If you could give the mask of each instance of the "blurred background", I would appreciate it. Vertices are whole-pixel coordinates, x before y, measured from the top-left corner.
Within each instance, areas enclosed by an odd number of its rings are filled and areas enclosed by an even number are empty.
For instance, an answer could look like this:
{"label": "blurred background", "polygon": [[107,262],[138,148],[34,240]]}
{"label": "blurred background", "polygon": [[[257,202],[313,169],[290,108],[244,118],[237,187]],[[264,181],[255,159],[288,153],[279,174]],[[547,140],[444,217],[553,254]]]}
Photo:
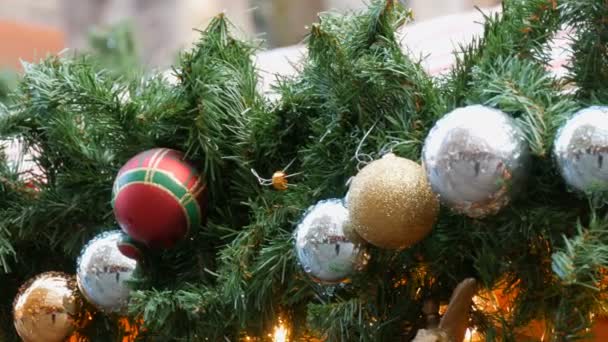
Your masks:
{"label": "blurred background", "polygon": [[[20,59],[31,61],[67,49],[90,49],[95,43],[95,35],[122,26],[133,38],[129,45],[118,48],[133,49],[136,60],[150,67],[167,67],[173,60],[178,50],[188,46],[198,37],[193,28],[203,28],[211,17],[223,11],[242,32],[247,37],[264,39],[267,48],[281,47],[299,43],[307,32],[305,26],[315,21],[317,13],[328,10],[345,11],[366,6],[362,0],[148,0],[0,0],[0,70],[19,70]],[[436,17],[470,11],[476,6],[489,6],[497,4],[500,0],[401,0],[413,9],[417,23]],[[100,44],[112,44],[112,40],[100,40]]]}

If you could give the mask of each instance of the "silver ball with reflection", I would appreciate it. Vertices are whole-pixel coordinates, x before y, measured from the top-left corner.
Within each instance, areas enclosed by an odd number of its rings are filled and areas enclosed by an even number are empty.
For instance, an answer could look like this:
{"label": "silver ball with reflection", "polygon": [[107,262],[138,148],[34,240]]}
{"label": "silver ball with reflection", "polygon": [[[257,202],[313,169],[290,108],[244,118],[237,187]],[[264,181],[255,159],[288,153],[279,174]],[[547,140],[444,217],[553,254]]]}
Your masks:
{"label": "silver ball with reflection", "polygon": [[559,130],[554,143],[554,153],[561,173],[567,184],[580,191],[603,191],[608,190],[608,107],[593,106],[579,111]]}
{"label": "silver ball with reflection", "polygon": [[315,281],[329,284],[347,281],[353,273],[364,268],[368,260],[368,255],[365,247],[348,225],[348,211],[344,206],[342,199],[330,199],[319,202],[307,210],[295,231],[295,243],[297,259],[306,273]]}
{"label": "silver ball with reflection", "polygon": [[474,105],[457,109],[447,114],[436,123],[426,139],[423,150],[423,163],[433,191],[438,194],[443,203],[456,211],[474,218],[495,214],[508,204],[517,193],[521,190],[528,172],[530,156],[528,146],[523,133],[513,118],[501,111],[480,105]]}
{"label": "silver ball with reflection", "polygon": [[84,247],[78,260],[77,269],[77,281],[80,291],[89,302],[99,310],[106,313],[122,313],[126,310],[131,290],[128,283],[132,279],[133,273],[137,265],[136,261],[125,256],[120,252],[117,245],[124,233],[118,230],[102,233],[95,237]]}

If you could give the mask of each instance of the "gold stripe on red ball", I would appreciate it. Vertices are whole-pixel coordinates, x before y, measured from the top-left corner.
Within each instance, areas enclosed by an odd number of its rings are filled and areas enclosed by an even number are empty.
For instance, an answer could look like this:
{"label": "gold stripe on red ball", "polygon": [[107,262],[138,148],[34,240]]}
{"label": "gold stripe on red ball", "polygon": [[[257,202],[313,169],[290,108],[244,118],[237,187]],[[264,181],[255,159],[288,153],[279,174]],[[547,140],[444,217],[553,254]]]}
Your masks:
{"label": "gold stripe on red ball", "polygon": [[186,235],[191,227],[200,223],[204,213],[206,192],[206,185],[202,176],[193,165],[184,160],[184,156],[180,151],[164,148],[155,148],[141,153],[130,159],[119,171],[113,187],[113,197],[112,202],[117,221],[123,230],[135,240],[154,247],[170,247]]}

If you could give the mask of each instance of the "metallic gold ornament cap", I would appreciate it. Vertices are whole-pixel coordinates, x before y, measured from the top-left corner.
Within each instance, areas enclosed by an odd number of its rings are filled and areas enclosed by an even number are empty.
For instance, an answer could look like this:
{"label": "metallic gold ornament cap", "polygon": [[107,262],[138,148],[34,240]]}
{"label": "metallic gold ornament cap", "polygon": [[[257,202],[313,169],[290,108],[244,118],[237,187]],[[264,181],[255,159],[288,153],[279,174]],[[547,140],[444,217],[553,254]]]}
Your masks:
{"label": "metallic gold ornament cap", "polygon": [[355,231],[364,239],[375,246],[388,249],[399,249],[408,247],[420,241],[430,232],[438,214],[439,204],[437,197],[432,191],[422,167],[417,163],[390,153],[364,167],[353,180],[350,187],[347,206],[349,211],[350,222]]}

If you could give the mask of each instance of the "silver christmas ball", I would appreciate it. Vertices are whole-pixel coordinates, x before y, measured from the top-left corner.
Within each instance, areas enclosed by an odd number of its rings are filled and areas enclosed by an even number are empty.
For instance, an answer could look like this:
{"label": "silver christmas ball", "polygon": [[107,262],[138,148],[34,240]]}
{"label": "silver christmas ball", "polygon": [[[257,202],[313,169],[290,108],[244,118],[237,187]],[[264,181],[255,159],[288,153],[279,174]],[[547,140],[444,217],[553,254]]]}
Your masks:
{"label": "silver christmas ball", "polygon": [[98,309],[106,313],[125,313],[131,291],[128,282],[132,279],[133,273],[137,265],[136,261],[125,256],[119,251],[117,244],[122,239],[124,232],[117,230],[103,233],[95,237],[84,247],[78,260],[77,269],[77,281],[80,291],[89,302]]}
{"label": "silver christmas ball", "polygon": [[438,194],[442,202],[449,207],[470,217],[477,218],[494,214],[507,205],[520,190],[525,181],[528,171],[530,157],[527,143],[523,134],[514,119],[501,111],[480,105],[474,105],[456,109],[437,121],[425,141],[422,159],[429,181],[434,192]]}
{"label": "silver christmas ball", "polygon": [[329,284],[347,281],[354,272],[360,270],[367,264],[368,258],[367,250],[354,231],[350,230],[348,224],[348,212],[341,199],[330,199],[319,202],[307,210],[295,231],[295,243],[297,259],[306,273],[315,281]]}
{"label": "silver christmas ball", "polygon": [[579,111],[559,130],[554,143],[554,152],[560,172],[568,185],[580,191],[601,191],[608,190],[608,107],[593,106]]}

